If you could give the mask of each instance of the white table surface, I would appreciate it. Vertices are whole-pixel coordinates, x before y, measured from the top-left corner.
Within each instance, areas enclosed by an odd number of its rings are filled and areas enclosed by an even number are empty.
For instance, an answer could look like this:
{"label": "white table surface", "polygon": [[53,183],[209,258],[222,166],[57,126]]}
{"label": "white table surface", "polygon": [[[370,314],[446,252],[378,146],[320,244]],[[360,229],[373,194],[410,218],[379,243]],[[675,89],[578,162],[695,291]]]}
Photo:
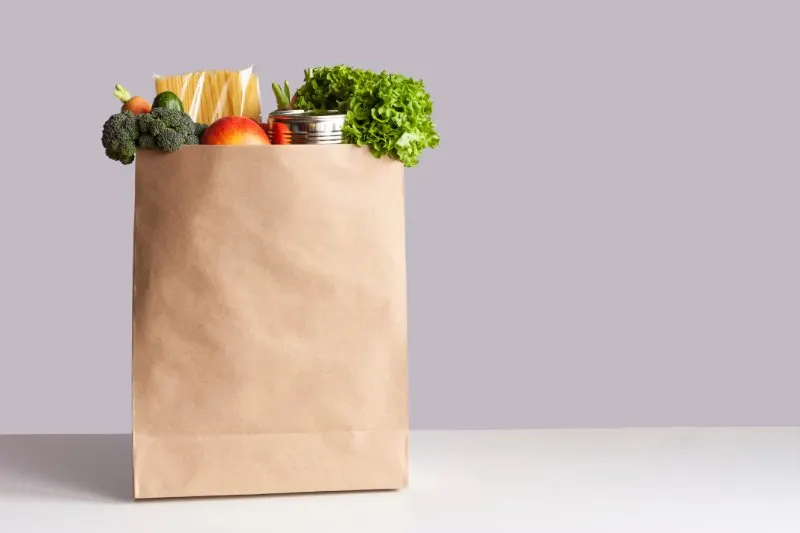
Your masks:
{"label": "white table surface", "polygon": [[397,492],[350,493],[133,502],[131,498],[130,437],[115,435],[0,436],[0,532],[151,533],[238,532],[323,533],[348,532],[390,533],[395,532],[508,532],[765,533],[800,532],[800,428],[644,429],[413,432],[410,445],[410,488]]}

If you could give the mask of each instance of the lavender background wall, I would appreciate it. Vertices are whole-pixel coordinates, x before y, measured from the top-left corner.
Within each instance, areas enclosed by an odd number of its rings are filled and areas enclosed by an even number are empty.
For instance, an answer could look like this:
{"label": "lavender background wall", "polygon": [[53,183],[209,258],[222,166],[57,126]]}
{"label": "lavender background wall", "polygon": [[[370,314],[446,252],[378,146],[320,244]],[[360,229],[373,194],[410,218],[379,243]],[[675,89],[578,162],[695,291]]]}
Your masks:
{"label": "lavender background wall", "polygon": [[[417,428],[476,428],[650,425],[800,425],[800,334],[799,160],[800,72],[797,68],[799,4],[795,2],[685,1],[666,2],[604,1],[452,3],[415,0],[400,2],[211,3],[141,0],[134,6],[83,1],[18,3],[0,8],[0,47],[3,51],[0,223],[0,433],[127,432],[130,424],[130,305],[133,171],[104,159],[99,141],[101,123],[118,108],[110,92],[120,82],[135,93],[152,94],[152,74],[255,65],[270,105],[269,81],[286,79],[298,86],[304,67],[340,63],[396,71],[423,78],[433,96],[442,145],[408,173],[407,187],[412,425]],[[294,15],[312,17],[310,22],[289,22]]]}

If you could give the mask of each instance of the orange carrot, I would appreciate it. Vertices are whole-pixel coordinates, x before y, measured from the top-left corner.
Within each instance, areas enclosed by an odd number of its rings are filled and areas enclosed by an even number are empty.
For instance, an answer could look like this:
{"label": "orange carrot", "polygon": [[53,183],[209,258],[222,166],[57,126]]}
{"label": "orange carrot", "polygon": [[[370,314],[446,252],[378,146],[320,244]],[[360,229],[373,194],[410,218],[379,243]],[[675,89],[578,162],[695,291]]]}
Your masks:
{"label": "orange carrot", "polygon": [[113,94],[123,102],[122,109],[129,111],[136,115],[140,114],[149,113],[151,110],[151,104],[144,98],[140,96],[132,96],[126,89],[117,83]]}

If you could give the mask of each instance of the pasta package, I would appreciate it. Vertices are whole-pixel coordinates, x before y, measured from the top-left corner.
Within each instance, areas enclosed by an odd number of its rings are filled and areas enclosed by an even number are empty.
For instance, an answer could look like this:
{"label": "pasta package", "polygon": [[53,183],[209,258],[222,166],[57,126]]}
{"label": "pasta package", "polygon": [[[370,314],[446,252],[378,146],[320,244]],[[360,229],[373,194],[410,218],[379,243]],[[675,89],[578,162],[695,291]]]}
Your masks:
{"label": "pasta package", "polygon": [[221,70],[207,70],[167,76],[154,75],[156,94],[166,91],[171,91],[181,99],[184,109],[195,122],[209,124],[220,118],[228,116],[244,116],[260,122],[261,118],[261,102],[258,76],[253,73],[253,66],[239,71]]}

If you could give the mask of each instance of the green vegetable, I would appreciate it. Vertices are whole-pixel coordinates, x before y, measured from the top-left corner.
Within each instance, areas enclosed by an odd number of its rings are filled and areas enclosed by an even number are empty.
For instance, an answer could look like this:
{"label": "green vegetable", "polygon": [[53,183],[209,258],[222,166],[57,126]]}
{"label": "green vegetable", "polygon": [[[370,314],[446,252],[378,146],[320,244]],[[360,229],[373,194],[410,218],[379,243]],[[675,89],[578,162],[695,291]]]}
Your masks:
{"label": "green vegetable", "polygon": [[317,111],[337,110],[341,112],[346,112],[357,87],[369,85],[376,75],[372,72],[343,65],[305,69],[305,81],[297,91],[297,99],[295,105],[298,109]]}
{"label": "green vegetable", "polygon": [[199,139],[196,133],[196,125],[188,114],[174,109],[164,108],[154,108],[149,114],[138,115],[138,124],[139,136],[138,145],[142,148],[155,148],[165,151],[171,152],[179,150],[185,144],[199,144]]}
{"label": "green vegetable", "polygon": [[102,135],[102,144],[108,157],[113,160],[118,161],[125,165],[131,164],[134,160],[137,146],[138,131],[137,124],[137,116],[126,110],[113,115],[104,123]]}
{"label": "green vegetable", "polygon": [[346,114],[342,137],[345,142],[368,147],[375,158],[387,155],[402,162],[408,168],[418,164],[420,154],[424,149],[438,146],[440,139],[431,117],[433,109],[432,101],[422,81],[384,71],[377,73],[341,65],[305,70],[305,82],[297,91],[296,108],[315,111],[336,110]]}
{"label": "green vegetable", "polygon": [[108,157],[127,165],[134,161],[137,149],[154,149],[170,152],[177,151],[184,145],[199,144],[199,137],[207,126],[203,124],[196,124],[185,112],[164,108],[155,108],[150,113],[135,115],[129,111],[123,111],[111,116],[103,126],[102,143]]}
{"label": "green vegetable", "polygon": [[200,123],[196,123],[195,126],[195,134],[198,138],[199,139],[203,134],[208,127],[208,125],[206,124]]}
{"label": "green vegetable", "polygon": [[288,81],[285,81],[282,89],[277,83],[272,82],[272,89],[276,98],[277,106],[277,110],[283,111],[284,110],[290,110],[294,108],[291,101],[292,95]]}
{"label": "green vegetable", "polygon": [[160,93],[154,98],[152,107],[153,109],[160,108],[172,109],[183,112],[184,110],[181,99],[173,92],[169,91],[165,91]]}

